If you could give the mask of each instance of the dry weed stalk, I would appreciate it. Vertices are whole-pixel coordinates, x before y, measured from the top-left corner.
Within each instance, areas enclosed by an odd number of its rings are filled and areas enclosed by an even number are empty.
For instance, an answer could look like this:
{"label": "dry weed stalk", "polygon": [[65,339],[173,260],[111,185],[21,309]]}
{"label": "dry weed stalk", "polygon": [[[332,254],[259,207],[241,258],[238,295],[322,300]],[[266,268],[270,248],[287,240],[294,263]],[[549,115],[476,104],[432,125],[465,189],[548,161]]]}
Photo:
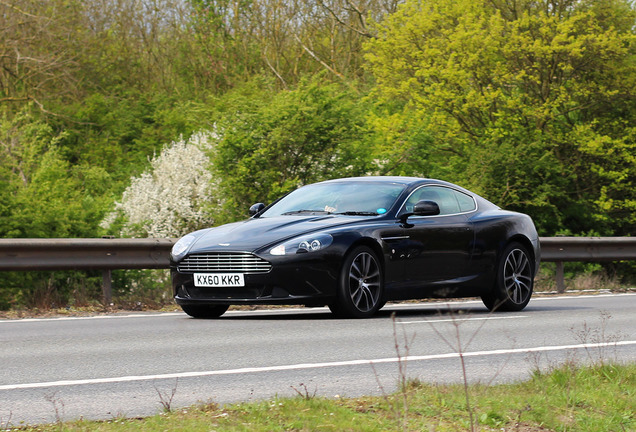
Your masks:
{"label": "dry weed stalk", "polygon": [[53,405],[53,407],[55,414],[56,423],[61,431],[63,424],[64,408],[64,403],[62,399],[58,396],[58,392],[54,391],[45,395],[44,398]]}
{"label": "dry weed stalk", "polygon": [[393,330],[394,348],[396,353],[398,368],[398,382],[399,388],[398,393],[401,400],[401,404],[391,398],[383,386],[373,363],[370,364],[383,398],[393,413],[400,429],[406,431],[408,427],[409,390],[407,372],[407,363],[411,345],[415,338],[415,333],[409,337],[403,327],[402,338],[402,344],[401,344],[397,328],[397,321],[395,313],[391,313],[391,317]]}
{"label": "dry weed stalk", "polygon": [[[603,366],[609,356],[606,350],[609,344],[614,344],[614,349],[616,349],[616,343],[620,341],[623,337],[620,333],[614,334],[609,334],[607,330],[608,324],[612,317],[608,311],[600,310],[600,325],[597,327],[592,327],[588,325],[587,321],[583,322],[583,328],[577,331],[574,327],[570,327],[570,331],[574,334],[575,338],[582,344],[586,345],[585,349],[589,361]],[[596,344],[596,356],[593,355],[592,349],[586,346],[590,344]]]}
{"label": "dry weed stalk", "polygon": [[0,419],[0,431],[6,431],[11,430],[11,422],[12,416],[12,412],[11,410],[5,422],[1,416]]}
{"label": "dry weed stalk", "polygon": [[293,386],[290,386],[300,397],[307,401],[312,399],[316,396],[317,392],[317,385],[314,389],[312,394],[311,394],[306,384],[300,382],[299,386],[302,390],[302,391],[297,388]]}
{"label": "dry weed stalk", "polygon": [[[470,336],[465,344],[462,343],[462,336],[460,330],[462,321],[457,318],[453,310],[447,305],[448,315],[454,328],[454,339],[452,340],[447,337],[440,332],[430,320],[429,324],[438,337],[459,356],[462,373],[462,379],[466,403],[466,408],[468,412],[471,432],[475,432],[475,426],[474,411],[471,404],[467,368],[464,354],[475,338],[481,331],[488,320],[483,320],[476,330]],[[501,367],[497,372],[495,376],[501,371]],[[494,313],[490,312],[489,316]]]}
{"label": "dry weed stalk", "polygon": [[172,411],[172,402],[177,390],[178,384],[178,377],[175,380],[175,385],[173,386],[169,395],[167,393],[165,394],[159,390],[155,384],[153,384],[154,388],[158,395],[160,400],[160,404],[163,406],[164,412],[168,413]]}

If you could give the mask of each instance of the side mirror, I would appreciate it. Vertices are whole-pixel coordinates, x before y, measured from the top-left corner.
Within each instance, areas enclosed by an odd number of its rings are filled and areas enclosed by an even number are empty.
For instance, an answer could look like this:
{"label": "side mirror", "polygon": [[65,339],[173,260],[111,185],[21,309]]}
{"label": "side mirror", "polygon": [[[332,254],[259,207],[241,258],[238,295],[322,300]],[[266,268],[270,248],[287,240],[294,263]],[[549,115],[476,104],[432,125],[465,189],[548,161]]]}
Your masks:
{"label": "side mirror", "polygon": [[440,214],[440,209],[437,203],[433,201],[423,200],[416,203],[414,207],[413,214],[419,216],[431,216]]}
{"label": "side mirror", "polygon": [[265,204],[261,203],[256,203],[249,208],[249,213],[250,217],[252,217],[259,213],[265,208]]}
{"label": "side mirror", "polygon": [[407,223],[408,217],[413,216],[432,216],[440,214],[440,209],[437,203],[433,201],[423,200],[419,201],[414,205],[413,212],[404,213],[400,217],[400,222],[406,227],[411,227],[412,225]]}

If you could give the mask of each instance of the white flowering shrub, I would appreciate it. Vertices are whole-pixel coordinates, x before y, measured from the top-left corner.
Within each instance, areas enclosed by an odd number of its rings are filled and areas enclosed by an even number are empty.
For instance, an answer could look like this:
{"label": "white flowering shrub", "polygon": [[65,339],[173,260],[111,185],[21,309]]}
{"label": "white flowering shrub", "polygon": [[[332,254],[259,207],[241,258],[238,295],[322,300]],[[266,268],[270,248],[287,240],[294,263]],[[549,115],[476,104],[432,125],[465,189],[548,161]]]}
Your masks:
{"label": "white flowering shrub", "polygon": [[211,215],[217,201],[212,197],[217,187],[210,170],[211,166],[210,156],[214,151],[218,136],[213,132],[199,132],[186,141],[182,139],[165,147],[159,155],[152,158],[149,170],[131,179],[131,183],[123,193],[121,202],[115,203],[115,211],[108,216],[101,225],[105,228],[109,228],[117,218],[123,218],[124,223],[121,232],[121,236],[178,237],[188,232],[211,225],[213,220]]}

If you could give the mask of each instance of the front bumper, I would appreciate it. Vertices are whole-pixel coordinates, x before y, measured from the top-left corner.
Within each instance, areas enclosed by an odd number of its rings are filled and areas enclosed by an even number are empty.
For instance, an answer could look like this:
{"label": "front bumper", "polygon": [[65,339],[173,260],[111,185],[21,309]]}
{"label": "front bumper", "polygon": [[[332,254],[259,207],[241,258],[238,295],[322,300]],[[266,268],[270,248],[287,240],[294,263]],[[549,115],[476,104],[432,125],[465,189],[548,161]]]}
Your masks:
{"label": "front bumper", "polygon": [[299,255],[280,257],[268,257],[268,261],[273,265],[268,273],[244,273],[244,287],[195,287],[194,282],[194,272],[186,272],[178,271],[176,262],[171,264],[171,273],[173,292],[176,303],[180,305],[213,304],[294,304],[323,305],[329,303],[336,295],[336,290],[339,271],[340,260],[322,253],[308,253]]}

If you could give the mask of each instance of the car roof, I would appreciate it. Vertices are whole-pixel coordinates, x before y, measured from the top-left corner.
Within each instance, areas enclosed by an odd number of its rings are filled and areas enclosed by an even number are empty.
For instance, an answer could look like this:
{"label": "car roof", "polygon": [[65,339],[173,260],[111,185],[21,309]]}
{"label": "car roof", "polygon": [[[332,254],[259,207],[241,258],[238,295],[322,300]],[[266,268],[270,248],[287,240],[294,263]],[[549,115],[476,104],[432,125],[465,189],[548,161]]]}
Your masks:
{"label": "car roof", "polygon": [[480,207],[486,207],[499,208],[499,207],[486,199],[475,193],[458,185],[443,180],[404,176],[364,176],[360,177],[353,177],[328,180],[319,183],[326,183],[349,182],[356,183],[370,182],[368,183],[378,182],[400,184],[407,186],[411,189],[424,185],[435,185],[446,186],[468,194],[472,196],[477,200]]}
{"label": "car roof", "polygon": [[380,182],[401,184],[405,185],[424,184],[434,184],[450,186],[463,190],[465,189],[459,186],[442,180],[405,176],[364,176],[358,177],[341,178],[323,181],[322,183],[349,182]]}

